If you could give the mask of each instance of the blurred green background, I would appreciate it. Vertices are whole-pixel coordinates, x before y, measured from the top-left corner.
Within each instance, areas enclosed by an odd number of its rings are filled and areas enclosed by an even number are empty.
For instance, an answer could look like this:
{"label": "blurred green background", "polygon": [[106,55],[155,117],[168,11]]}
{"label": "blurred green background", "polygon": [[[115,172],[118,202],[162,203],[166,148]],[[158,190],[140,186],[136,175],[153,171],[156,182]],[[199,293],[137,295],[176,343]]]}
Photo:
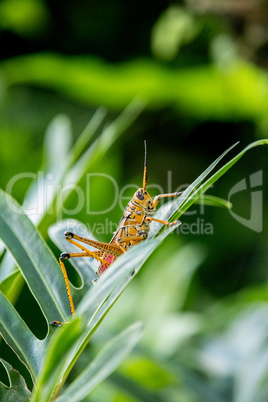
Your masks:
{"label": "blurred green background", "polygon": [[[267,34],[268,6],[267,1],[223,0],[215,5],[212,0],[143,3],[106,0],[101,2],[80,0],[75,2],[28,0],[2,0],[0,4],[0,187],[5,190],[13,177],[22,172],[35,173],[46,165],[43,154],[45,132],[54,118],[60,114],[75,142],[99,106],[106,109],[103,127],[116,119],[133,100],[144,102],[144,109],[137,118],[90,168],[89,173],[104,173],[112,175],[121,188],[128,184],[142,185],[143,153],[143,140],[147,139],[148,155],[148,183],[161,186],[164,192],[190,183],[214,160],[233,143],[240,141],[236,153],[251,142],[268,136],[268,76],[267,72],[268,52]],[[173,234],[151,258],[117,303],[96,335],[96,344],[133,321],[143,319],[146,333],[141,348],[122,369],[97,389],[90,400],[125,401],[139,400],[172,401],[246,401],[242,384],[249,382],[247,395],[258,395],[256,401],[267,400],[268,357],[263,363],[261,373],[252,382],[246,362],[259,361],[261,346],[266,352],[267,300],[267,166],[268,148],[260,146],[246,154],[208,193],[227,199],[232,187],[245,178],[248,188],[232,196],[233,211],[242,218],[250,219],[251,208],[250,175],[261,170],[263,185],[258,187],[262,194],[262,228],[257,231],[238,222],[227,209],[195,206],[181,220],[191,226],[197,222],[211,225],[212,233],[205,234],[198,228],[190,233]],[[15,305],[36,333],[45,334],[45,323],[39,324],[38,309],[25,286]],[[101,180],[93,184],[92,209],[99,210],[106,207],[113,196],[111,186]],[[119,221],[122,211],[117,204],[107,215],[88,215],[85,208],[72,217],[89,224]],[[21,204],[31,182],[30,178],[19,180],[12,189],[12,194]],[[56,220],[54,215],[42,222],[39,228],[57,256],[58,251],[48,238],[47,227]],[[66,201],[66,208],[71,209],[77,202],[75,192]],[[94,234],[102,240],[109,241],[113,233]],[[86,191],[86,175],[78,183]],[[1,343],[2,358],[8,349]],[[250,347],[252,339],[257,339],[255,349]],[[131,198],[133,189],[126,194]]]}

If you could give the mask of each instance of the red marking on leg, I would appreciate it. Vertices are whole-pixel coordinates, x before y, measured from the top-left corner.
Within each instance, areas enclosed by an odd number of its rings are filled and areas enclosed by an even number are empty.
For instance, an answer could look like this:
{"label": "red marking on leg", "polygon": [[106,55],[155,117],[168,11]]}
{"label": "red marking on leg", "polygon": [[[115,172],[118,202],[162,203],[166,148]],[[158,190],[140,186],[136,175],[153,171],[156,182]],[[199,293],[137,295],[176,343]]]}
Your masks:
{"label": "red marking on leg", "polygon": [[[115,256],[108,254],[106,254],[103,258],[102,256],[103,260],[104,260],[111,265],[113,262],[115,258]],[[98,276],[100,276],[108,267],[104,264],[101,263],[98,268],[97,273]]]}

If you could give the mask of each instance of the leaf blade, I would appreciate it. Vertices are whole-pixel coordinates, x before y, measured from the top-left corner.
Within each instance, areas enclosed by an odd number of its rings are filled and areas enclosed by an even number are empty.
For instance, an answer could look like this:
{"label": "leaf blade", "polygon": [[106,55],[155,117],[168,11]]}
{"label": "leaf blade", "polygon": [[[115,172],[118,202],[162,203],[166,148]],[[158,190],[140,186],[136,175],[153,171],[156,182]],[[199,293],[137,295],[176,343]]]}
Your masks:
{"label": "leaf blade", "polygon": [[64,281],[58,263],[48,247],[41,237],[32,223],[14,199],[1,190],[0,193],[0,229],[1,237],[7,248],[10,251],[19,267],[30,289],[40,306],[44,314],[48,321],[52,321],[56,319],[62,320],[66,320],[68,313],[68,307],[66,297]]}
{"label": "leaf blade", "polygon": [[228,162],[223,166],[215,173],[204,183],[202,184],[197,188],[195,190],[193,194],[193,197],[187,199],[184,204],[183,204],[181,209],[172,215],[174,218],[174,216],[178,217],[180,216],[193,204],[194,200],[194,196],[198,196],[199,197],[209,188],[225,173],[236,163],[237,163],[242,156],[248,151],[255,147],[268,144],[268,139],[264,139],[262,140],[256,141],[250,144],[246,147]]}
{"label": "leaf blade", "polygon": [[0,291],[0,332],[5,340],[27,367],[33,379],[35,378],[40,369],[43,360],[44,344],[36,338],[27,326],[15,309]]}
{"label": "leaf blade", "polygon": [[77,402],[82,400],[89,395],[89,394],[95,387],[97,385],[111,374],[127,356],[130,353],[141,337],[142,333],[142,326],[139,322],[132,325],[111,340],[101,351],[78,378],[77,378],[57,400],[61,402],[66,402],[70,400]]}
{"label": "leaf blade", "polygon": [[36,386],[31,401],[44,402],[51,400],[52,395],[58,392],[63,384],[61,380],[61,374],[65,365],[65,360],[72,351],[72,349],[81,331],[81,318],[77,317],[69,323],[58,329],[48,346],[44,363],[37,379]]}
{"label": "leaf blade", "polygon": [[[246,147],[228,162],[224,165],[215,173],[211,176],[203,183],[204,180],[215,167],[219,162],[230,150],[235,147],[239,143],[236,143],[228,149],[222,154],[200,175],[183,193],[178,199],[171,202],[168,210],[161,219],[167,220],[171,219],[172,220],[178,219],[199,197],[209,188],[241,158],[246,152],[255,147],[268,144],[268,139],[264,139],[253,142]],[[163,228],[159,229],[158,233],[162,232]]]}
{"label": "leaf blade", "polygon": [[18,402],[26,402],[30,398],[31,392],[27,388],[25,381],[21,375],[17,371],[13,369],[11,365],[2,359],[0,361],[5,369],[9,379],[10,387],[6,386],[0,382],[0,400],[3,402],[11,402],[15,400]]}

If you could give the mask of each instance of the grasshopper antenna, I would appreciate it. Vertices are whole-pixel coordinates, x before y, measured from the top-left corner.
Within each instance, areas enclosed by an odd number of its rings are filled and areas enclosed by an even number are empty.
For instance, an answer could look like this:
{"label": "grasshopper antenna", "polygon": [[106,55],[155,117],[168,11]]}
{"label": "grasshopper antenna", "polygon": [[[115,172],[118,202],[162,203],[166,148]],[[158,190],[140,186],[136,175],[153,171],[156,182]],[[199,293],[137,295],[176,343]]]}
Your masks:
{"label": "grasshopper antenna", "polygon": [[143,190],[147,189],[146,188],[147,180],[147,151],[146,140],[144,140],[145,155],[144,160],[144,166],[143,183]]}

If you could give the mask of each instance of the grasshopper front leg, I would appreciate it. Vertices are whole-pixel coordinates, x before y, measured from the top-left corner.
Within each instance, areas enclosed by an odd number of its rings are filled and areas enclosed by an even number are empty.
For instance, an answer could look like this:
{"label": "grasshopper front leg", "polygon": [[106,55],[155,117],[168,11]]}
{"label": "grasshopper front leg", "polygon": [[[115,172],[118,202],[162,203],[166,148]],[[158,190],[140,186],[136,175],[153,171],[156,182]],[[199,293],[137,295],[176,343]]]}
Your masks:
{"label": "grasshopper front leg", "polygon": [[169,227],[174,225],[180,222],[181,221],[177,221],[169,222],[165,221],[150,217],[146,217],[145,220],[149,223],[151,223],[153,221],[158,222],[166,226],[170,226]]}
{"label": "grasshopper front leg", "polygon": [[156,196],[153,201],[153,208],[157,208],[156,207],[158,204],[161,198],[176,197],[180,196],[183,192],[174,192],[176,193],[161,194]]}

